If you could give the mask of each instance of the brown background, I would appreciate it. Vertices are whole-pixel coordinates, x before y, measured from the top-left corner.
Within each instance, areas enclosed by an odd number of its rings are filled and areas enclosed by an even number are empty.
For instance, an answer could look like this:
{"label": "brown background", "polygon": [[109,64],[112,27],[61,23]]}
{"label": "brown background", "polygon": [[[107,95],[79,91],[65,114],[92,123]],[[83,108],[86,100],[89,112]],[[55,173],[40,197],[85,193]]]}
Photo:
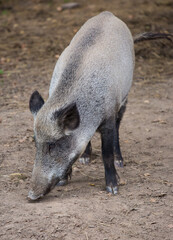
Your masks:
{"label": "brown background", "polygon": [[109,10],[126,22],[133,34],[148,31],[173,31],[173,5],[171,0],[133,0],[129,1],[121,0],[77,0],[81,4],[80,8],[58,12],[57,8],[66,1],[31,0],[19,1],[0,1],[0,6],[0,154],[0,239],[5,240],[21,239],[44,240],[64,239],[107,240],[117,239],[124,240],[130,239],[135,240],[171,240],[173,235],[173,189],[172,164],[173,134],[172,130],[173,124],[173,72],[172,67],[173,45],[169,41],[163,40],[141,43],[135,47],[136,55],[136,66],[133,85],[129,97],[128,107],[121,126],[120,135],[122,151],[125,161],[125,169],[117,169],[121,179],[118,196],[111,196],[105,192],[104,171],[100,153],[100,140],[97,134],[93,139],[93,155],[91,165],[82,167],[78,162],[74,165],[72,179],[67,186],[56,188],[41,201],[31,204],[26,199],[29,187],[35,152],[33,137],[33,120],[28,108],[28,101],[31,94],[36,88],[47,99],[49,85],[54,66],[58,57],[71,40],[75,33],[86,20],[104,10]]}

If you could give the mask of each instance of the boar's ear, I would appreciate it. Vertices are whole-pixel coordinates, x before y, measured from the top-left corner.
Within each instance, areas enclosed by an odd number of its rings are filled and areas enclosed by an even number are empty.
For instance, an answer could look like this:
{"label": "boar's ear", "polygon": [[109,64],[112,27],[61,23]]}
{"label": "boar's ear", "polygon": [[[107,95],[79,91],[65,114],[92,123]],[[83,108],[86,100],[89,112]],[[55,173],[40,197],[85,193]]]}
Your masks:
{"label": "boar's ear", "polygon": [[79,125],[80,121],[80,118],[79,113],[77,108],[76,103],[71,103],[71,104],[59,110],[54,113],[54,119],[56,119],[58,120],[58,124],[63,130],[64,131],[68,134],[68,131],[72,131],[76,129]]}
{"label": "boar's ear", "polygon": [[34,91],[31,96],[30,98],[29,105],[30,110],[33,115],[36,116],[37,113],[43,105],[44,104],[44,100],[43,99],[39,93],[38,91]]}

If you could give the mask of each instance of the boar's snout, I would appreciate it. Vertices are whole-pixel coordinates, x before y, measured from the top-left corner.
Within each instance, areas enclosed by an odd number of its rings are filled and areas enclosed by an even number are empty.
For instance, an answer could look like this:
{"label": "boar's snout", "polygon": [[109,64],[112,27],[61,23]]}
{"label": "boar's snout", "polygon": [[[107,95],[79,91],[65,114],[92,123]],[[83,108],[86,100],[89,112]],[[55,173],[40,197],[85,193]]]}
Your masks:
{"label": "boar's snout", "polygon": [[32,190],[30,190],[28,194],[27,200],[28,198],[29,201],[33,201],[37,200],[43,196],[43,194],[39,195],[35,195],[34,191]]}
{"label": "boar's snout", "polygon": [[32,180],[31,189],[28,194],[28,200],[32,200],[33,201],[37,200],[45,195],[50,192],[50,190],[54,188],[55,186],[59,181],[59,179],[52,177],[51,181],[45,176],[32,176]]}

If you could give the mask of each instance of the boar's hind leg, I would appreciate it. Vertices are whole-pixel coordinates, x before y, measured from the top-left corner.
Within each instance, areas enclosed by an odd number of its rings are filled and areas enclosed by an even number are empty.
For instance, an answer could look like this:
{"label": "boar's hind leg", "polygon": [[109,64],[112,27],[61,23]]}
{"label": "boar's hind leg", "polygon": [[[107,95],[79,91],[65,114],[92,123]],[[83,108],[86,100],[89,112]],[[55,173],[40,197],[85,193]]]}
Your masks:
{"label": "boar's hind leg", "polygon": [[92,149],[91,144],[91,142],[89,142],[85,150],[85,151],[79,159],[79,162],[83,164],[88,164],[90,162]]}
{"label": "boar's hind leg", "polygon": [[109,192],[113,194],[117,194],[117,177],[118,177],[114,164],[114,146],[115,128],[115,120],[113,116],[112,118],[105,121],[104,122],[99,129],[100,133],[101,133],[102,147],[102,156],[105,169],[105,173],[106,187],[107,192]]}
{"label": "boar's hind leg", "polygon": [[115,140],[114,138],[115,144],[115,159],[116,157],[114,164],[115,162],[115,165],[119,167],[123,167],[123,158],[121,152],[119,141],[119,131],[120,123],[124,114],[124,113],[126,109],[126,107],[127,99],[120,109],[117,114],[115,120]]}

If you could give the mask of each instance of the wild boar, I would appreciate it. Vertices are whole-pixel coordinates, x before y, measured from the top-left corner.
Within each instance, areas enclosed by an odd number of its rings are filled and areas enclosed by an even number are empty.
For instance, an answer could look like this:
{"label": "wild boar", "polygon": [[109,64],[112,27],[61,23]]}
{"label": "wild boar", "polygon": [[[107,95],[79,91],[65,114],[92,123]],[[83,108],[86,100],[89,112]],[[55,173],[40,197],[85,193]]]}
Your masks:
{"label": "wild boar", "polygon": [[117,173],[114,165],[123,166],[123,161],[119,144],[119,127],[125,108],[129,91],[132,83],[135,57],[134,56],[134,40],[126,24],[109,12],[104,12],[87,21],[76,34],[68,46],[63,52],[59,58],[55,67],[51,81],[49,91],[49,98],[45,103],[40,94],[36,90],[31,96],[29,105],[34,118],[34,132],[36,147],[36,157],[32,175],[32,185],[27,198],[35,200],[43,196],[53,189],[58,182],[66,181],[71,173],[71,168],[74,162],[79,158],[84,162],[88,162],[91,152],[91,145],[90,140],[96,131],[100,132],[102,144],[102,156],[105,170],[106,190],[113,194],[117,194]]}

